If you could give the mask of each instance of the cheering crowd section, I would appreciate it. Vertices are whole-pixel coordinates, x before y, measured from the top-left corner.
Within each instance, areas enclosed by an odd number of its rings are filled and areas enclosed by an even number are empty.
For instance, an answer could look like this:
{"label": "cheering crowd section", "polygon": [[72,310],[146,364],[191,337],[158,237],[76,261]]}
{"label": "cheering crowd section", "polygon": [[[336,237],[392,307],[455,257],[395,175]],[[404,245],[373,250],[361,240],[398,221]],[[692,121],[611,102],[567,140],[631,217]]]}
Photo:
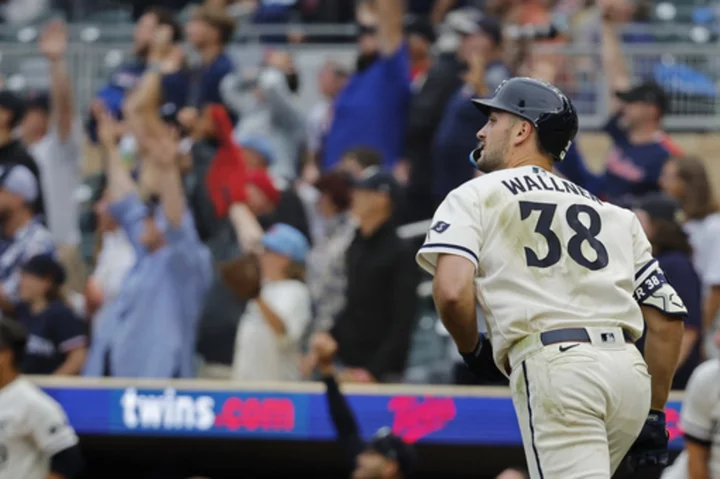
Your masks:
{"label": "cheering crowd section", "polygon": [[[554,81],[568,73],[563,59],[520,47],[504,26],[512,22],[548,22],[557,11],[572,12],[570,2],[489,2],[484,11],[438,0],[427,16],[408,17],[402,1],[357,1],[357,57],[353,64],[329,56],[315,80],[322,100],[307,111],[298,106],[298,91],[311,78],[301,78],[290,48],[268,47],[260,65],[235,64],[227,49],[239,22],[230,15],[237,4],[224,7],[213,2],[195,6],[184,25],[170,9],[148,6],[135,23],[133,59],[120,67],[97,92],[89,112],[77,111],[74,84],[66,59],[68,48],[67,26],[57,18],[43,25],[36,46],[49,67],[48,89],[0,91],[0,153],[4,242],[0,264],[3,313],[19,320],[31,331],[25,373],[139,377],[214,377],[244,380],[300,380],[315,377],[308,342],[315,333],[329,331],[338,343],[342,379],[359,382],[403,381],[418,317],[425,306],[416,289],[423,279],[412,261],[416,246],[398,235],[397,226],[428,219],[445,194],[475,175],[466,155],[476,146],[475,134],[482,124],[468,99],[489,96],[504,79],[523,74]],[[576,142],[557,171],[599,197],[636,210],[669,279],[678,286],[689,311],[676,387],[682,388],[700,359],[716,355],[711,336],[720,307],[720,221],[709,177],[701,160],[687,157],[661,126],[674,92],[653,78],[633,79],[622,53],[624,21],[641,20],[643,13],[615,0],[588,7],[574,5],[576,19],[593,24],[607,81],[610,112],[604,131],[611,144],[603,171],[588,167]],[[101,171],[83,180],[88,203],[77,203],[89,154],[100,151]],[[460,365],[439,380],[476,383]],[[550,39],[536,35],[535,43],[585,41],[558,33]],[[456,49],[439,48],[451,38]]]}
{"label": "cheering crowd section", "polygon": [[[659,77],[636,77],[623,55],[624,45],[653,42],[651,37],[627,33],[624,24],[649,20],[643,2],[503,1],[467,2],[442,0],[406,3],[396,0],[361,0],[345,11],[345,2],[228,2],[211,0],[188,7],[182,2],[134,5],[133,59],[120,66],[90,101],[91,111],[78,111],[77,84],[66,59],[69,48],[67,25],[56,19],[43,23],[36,47],[49,68],[46,89],[18,89],[9,80],[0,94],[0,218],[4,239],[0,248],[0,306],[4,315],[20,321],[29,333],[23,373],[150,378],[217,378],[244,381],[296,381],[322,378],[310,339],[328,333],[337,344],[336,378],[358,383],[424,381],[478,384],[453,353],[444,356],[443,371],[407,369],[427,300],[417,294],[424,279],[412,260],[418,246],[397,232],[400,225],[428,219],[446,194],[476,174],[467,159],[483,121],[469,99],[489,96],[507,77],[526,75],[564,84],[578,66],[542,48],[548,44],[599,43],[601,69],[606,73],[610,110],[602,135],[611,145],[601,170],[588,166],[582,152],[583,132],[557,171],[600,198],[635,210],[653,246],[653,253],[689,310],[674,387],[682,390],[698,363],[718,356],[712,340],[720,310],[720,218],[707,159],[688,157],[662,126],[677,93]],[[273,39],[259,64],[238,64],[227,50],[235,33],[249,22],[274,23],[302,21],[357,23],[357,58],[327,57],[316,78],[302,77],[291,48],[281,42],[303,42],[302,34]],[[548,25],[559,13],[575,21],[589,37],[534,31],[519,40],[508,33],[507,25]],[[5,22],[17,24],[34,2],[9,0],[0,7]],[[322,99],[309,109],[300,107],[299,90],[316,89]],[[569,81],[568,94],[582,106],[592,94]],[[98,153],[101,160],[94,172],[90,164]]]}

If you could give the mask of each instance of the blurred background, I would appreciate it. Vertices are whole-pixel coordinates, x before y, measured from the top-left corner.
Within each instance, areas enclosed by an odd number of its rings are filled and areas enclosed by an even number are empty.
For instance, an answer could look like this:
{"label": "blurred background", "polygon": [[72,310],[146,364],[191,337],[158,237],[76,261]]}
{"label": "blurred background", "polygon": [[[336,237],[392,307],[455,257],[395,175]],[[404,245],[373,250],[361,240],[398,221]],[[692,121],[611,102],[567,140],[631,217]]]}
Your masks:
{"label": "blurred background", "polygon": [[[553,82],[571,98],[580,115],[581,130],[569,154],[556,171],[601,198],[637,211],[658,259],[678,254],[691,266],[668,274],[690,309],[675,388],[681,392],[696,365],[719,354],[713,338],[720,312],[720,214],[714,193],[720,185],[720,56],[720,2],[707,0],[186,0],[0,0],[0,228],[0,307],[4,315],[24,323],[30,335],[22,372],[34,376],[63,405],[84,441],[92,477],[189,477],[193,473],[223,477],[287,477],[286,466],[320,477],[347,477],[329,443],[334,440],[313,338],[333,338],[333,377],[348,385],[364,437],[400,414],[389,405],[393,398],[427,398],[452,398],[452,415],[439,402],[411,415],[413,424],[441,422],[415,437],[393,431],[423,450],[420,471],[432,477],[494,477],[507,467],[524,465],[505,384],[482,384],[467,371],[433,307],[431,281],[413,262],[436,208],[448,192],[476,175],[466,159],[486,119],[468,100],[489,95],[508,77],[531,76]],[[266,437],[243,425],[214,435],[222,403],[270,397],[289,397],[295,408],[293,426]],[[131,426],[122,397],[214,398],[212,427],[146,424],[139,399],[137,425]],[[487,461],[472,461],[477,448],[487,452]]]}

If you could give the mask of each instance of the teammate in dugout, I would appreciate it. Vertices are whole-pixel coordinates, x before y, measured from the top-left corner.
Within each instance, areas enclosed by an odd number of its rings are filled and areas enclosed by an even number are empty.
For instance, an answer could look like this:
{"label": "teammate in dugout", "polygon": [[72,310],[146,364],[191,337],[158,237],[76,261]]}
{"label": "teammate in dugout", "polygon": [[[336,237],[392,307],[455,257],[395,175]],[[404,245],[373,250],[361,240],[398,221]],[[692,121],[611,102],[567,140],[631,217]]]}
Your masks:
{"label": "teammate in dugout", "polygon": [[82,468],[82,459],[77,437],[60,405],[28,380],[19,374],[19,369],[27,343],[27,334],[19,323],[8,319],[0,319],[0,479],[73,479],[78,478]]}
{"label": "teammate in dugout", "polygon": [[[532,479],[610,479],[628,453],[629,469],[668,465],[667,437],[664,410],[678,357],[686,308],[651,255],[651,247],[634,213],[601,201],[578,186],[551,173],[553,161],[562,161],[578,129],[578,116],[569,99],[553,85],[529,78],[513,78],[502,84],[490,100],[472,100],[490,119],[477,135],[481,145],[471,153],[471,160],[484,174],[453,190],[439,207],[417,259],[420,265],[434,276],[433,291],[439,314],[470,369],[478,375],[504,374],[508,377]],[[484,310],[489,336],[479,335],[475,315],[475,295]],[[643,319],[647,326],[645,361],[633,343],[643,334]]]}
{"label": "teammate in dugout", "polygon": [[[684,451],[680,454],[672,465],[663,472],[662,479],[711,479],[720,477],[720,357],[716,357],[705,362],[698,366],[691,376],[685,391],[681,414],[681,426],[684,431],[685,443]],[[714,334],[714,340],[716,347],[720,350],[720,330]]]}

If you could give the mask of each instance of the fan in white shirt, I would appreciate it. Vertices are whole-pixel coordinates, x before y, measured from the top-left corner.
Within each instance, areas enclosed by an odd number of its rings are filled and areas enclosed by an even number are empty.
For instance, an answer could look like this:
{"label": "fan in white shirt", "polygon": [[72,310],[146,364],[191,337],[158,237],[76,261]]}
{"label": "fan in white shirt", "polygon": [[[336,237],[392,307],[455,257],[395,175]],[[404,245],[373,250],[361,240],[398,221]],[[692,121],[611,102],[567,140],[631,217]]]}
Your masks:
{"label": "fan in white shirt", "polygon": [[60,405],[53,399],[28,380],[19,375],[19,367],[27,344],[27,335],[20,324],[8,319],[0,319],[0,479],[72,479],[78,477],[83,466],[77,437]]}
{"label": "fan in white shirt", "polygon": [[286,224],[275,224],[263,237],[262,243],[264,248],[260,261],[263,283],[259,296],[251,300],[240,320],[237,334],[233,367],[233,378],[246,381],[291,381],[300,379],[300,342],[311,316],[311,304],[310,293],[303,280],[305,259],[309,249],[308,241],[300,231]]}

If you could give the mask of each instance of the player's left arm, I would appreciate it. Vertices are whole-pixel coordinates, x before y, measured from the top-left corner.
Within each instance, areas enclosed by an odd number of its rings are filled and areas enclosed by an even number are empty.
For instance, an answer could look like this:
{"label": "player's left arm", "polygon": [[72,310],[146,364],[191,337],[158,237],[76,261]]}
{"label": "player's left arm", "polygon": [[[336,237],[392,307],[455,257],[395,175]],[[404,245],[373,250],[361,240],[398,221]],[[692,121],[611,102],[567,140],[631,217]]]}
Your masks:
{"label": "player's left arm", "polygon": [[75,479],[81,475],[83,467],[83,462],[77,435],[69,423],[65,414],[57,403],[49,398],[47,401],[36,401],[32,406],[31,413],[28,419],[29,433],[37,448],[50,458],[50,473],[47,479]]}
{"label": "player's left arm", "polygon": [[657,260],[652,257],[650,244],[636,217],[633,217],[632,229],[635,270],[634,297],[641,309],[647,328],[647,335],[644,353],[649,372],[652,377],[652,389],[651,410],[663,411],[665,407],[680,354],[685,319],[689,313],[681,297],[668,281]]}
{"label": "player's left arm", "polygon": [[629,467],[631,471],[650,466],[667,466],[669,461],[668,446],[668,437],[664,410],[666,405],[679,356],[684,327],[683,321],[687,314],[687,310],[681,298],[668,282],[657,261],[651,256],[651,246],[636,217],[633,216],[632,230],[635,271],[635,288],[633,294],[640,307],[647,326],[647,333],[644,353],[651,379],[651,399],[650,410],[644,426],[628,454]]}

